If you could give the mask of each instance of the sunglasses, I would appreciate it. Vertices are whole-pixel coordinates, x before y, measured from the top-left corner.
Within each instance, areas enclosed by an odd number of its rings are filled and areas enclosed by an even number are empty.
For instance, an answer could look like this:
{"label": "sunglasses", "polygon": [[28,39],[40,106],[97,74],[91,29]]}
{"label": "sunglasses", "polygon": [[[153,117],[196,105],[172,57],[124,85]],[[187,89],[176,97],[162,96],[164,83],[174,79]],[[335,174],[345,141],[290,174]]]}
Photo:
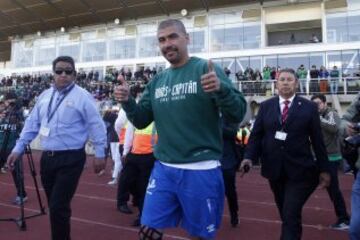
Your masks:
{"label": "sunglasses", "polygon": [[70,75],[73,74],[74,70],[65,70],[61,69],[59,70],[55,70],[55,74],[60,75],[61,75],[64,71],[66,75]]}

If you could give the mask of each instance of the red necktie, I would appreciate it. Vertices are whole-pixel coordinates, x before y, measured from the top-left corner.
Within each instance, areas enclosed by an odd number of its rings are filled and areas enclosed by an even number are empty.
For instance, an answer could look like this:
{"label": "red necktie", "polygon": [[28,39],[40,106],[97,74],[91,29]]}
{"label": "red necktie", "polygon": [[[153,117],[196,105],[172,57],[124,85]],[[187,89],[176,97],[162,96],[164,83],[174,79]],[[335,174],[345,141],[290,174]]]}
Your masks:
{"label": "red necktie", "polygon": [[284,103],[285,104],[284,109],[283,109],[281,118],[282,120],[282,124],[284,124],[288,116],[289,106],[290,102],[289,100],[285,100]]}

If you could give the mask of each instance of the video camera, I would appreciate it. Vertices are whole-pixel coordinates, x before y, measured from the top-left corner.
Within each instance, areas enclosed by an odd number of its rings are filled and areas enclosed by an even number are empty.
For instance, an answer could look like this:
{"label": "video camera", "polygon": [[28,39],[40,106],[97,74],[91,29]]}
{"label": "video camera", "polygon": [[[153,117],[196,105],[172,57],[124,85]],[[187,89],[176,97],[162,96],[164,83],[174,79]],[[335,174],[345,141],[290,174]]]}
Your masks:
{"label": "video camera", "polygon": [[353,125],[353,129],[357,132],[357,134],[353,136],[350,136],[344,139],[344,141],[345,145],[349,145],[354,148],[356,148],[360,147],[360,122],[357,123]]}

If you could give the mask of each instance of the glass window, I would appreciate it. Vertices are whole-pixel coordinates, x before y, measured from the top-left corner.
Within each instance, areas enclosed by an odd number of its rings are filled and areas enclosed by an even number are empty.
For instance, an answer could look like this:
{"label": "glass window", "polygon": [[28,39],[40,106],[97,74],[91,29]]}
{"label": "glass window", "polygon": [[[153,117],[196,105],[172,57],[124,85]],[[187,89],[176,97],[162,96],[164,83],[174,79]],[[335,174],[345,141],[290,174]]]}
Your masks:
{"label": "glass window", "polygon": [[242,70],[244,72],[246,68],[250,66],[250,58],[248,57],[240,57],[242,58],[237,58],[237,62],[239,66],[239,70]]}
{"label": "glass window", "polygon": [[259,70],[259,72],[262,68],[261,63],[261,57],[250,57],[250,66],[254,71]]}
{"label": "glass window", "polygon": [[348,21],[348,25],[349,33],[348,35],[349,41],[360,41],[360,11],[352,11],[354,12],[349,12]]}
{"label": "glass window", "polygon": [[325,66],[325,54],[323,53],[310,53],[310,60],[309,64],[310,66],[314,65],[318,68],[316,69],[320,69],[321,66]]}
{"label": "glass window", "polygon": [[204,30],[191,30],[189,31],[190,39],[190,43],[188,48],[190,53],[197,53],[204,52],[206,51],[205,42],[205,34]]}
{"label": "glass window", "polygon": [[275,55],[271,55],[273,56],[265,56],[264,59],[264,66],[267,65],[271,68],[275,67],[275,68],[279,65],[278,62],[278,57]]}
{"label": "glass window", "polygon": [[129,38],[127,39],[115,39],[110,41],[109,46],[109,57],[110,59],[135,58],[135,39],[133,38]]}
{"label": "glass window", "polygon": [[12,52],[12,61],[14,62],[14,66],[18,68],[25,67],[29,67],[33,65],[33,47],[32,42],[20,41],[22,42],[17,42],[13,43]]}
{"label": "glass window", "polygon": [[244,49],[251,49],[260,48],[261,42],[261,26],[259,22],[255,22],[257,23],[245,23],[244,26],[243,34],[244,38]]}
{"label": "glass window", "polygon": [[42,47],[44,48],[39,48],[35,50],[35,65],[50,65],[55,58],[56,52],[56,51],[55,47]]}
{"label": "glass window", "polygon": [[327,66],[326,64],[327,69],[332,69],[336,65],[339,70],[342,66],[341,51],[332,51],[327,53]]}
{"label": "glass window", "polygon": [[340,14],[331,14],[327,15],[326,19],[327,23],[327,41],[330,43],[340,42],[344,42],[348,41],[348,33],[347,20],[346,13],[342,13]]}
{"label": "glass window", "polygon": [[351,50],[347,51],[342,51],[342,71],[343,73],[352,75],[356,70],[357,66],[359,66],[359,57],[358,50]]}
{"label": "glass window", "polygon": [[106,46],[105,42],[101,41],[102,42],[84,42],[83,49],[83,62],[85,62],[100,61],[105,60],[106,52]]}
{"label": "glass window", "polygon": [[80,54],[80,45],[78,44],[74,45],[67,45],[59,46],[59,56],[63,55],[70,56],[77,62],[81,59],[79,58]]}
{"label": "glass window", "polygon": [[211,51],[215,52],[218,51],[222,51],[225,43],[225,30],[226,29],[222,28],[211,29]]}
{"label": "glass window", "polygon": [[144,35],[139,37],[139,46],[138,44],[139,52],[139,57],[148,57],[159,56],[160,54],[158,44],[158,40],[156,36],[144,36]]}
{"label": "glass window", "polygon": [[300,65],[304,65],[306,69],[307,68],[309,67],[309,59],[308,54],[296,54],[292,55],[279,55],[279,63],[278,65],[282,68],[291,68],[296,71],[299,67]]}
{"label": "glass window", "polygon": [[227,25],[224,31],[224,41],[223,39],[224,44],[223,49],[226,50],[233,50],[242,49],[243,47],[243,30],[242,26],[228,25]]}

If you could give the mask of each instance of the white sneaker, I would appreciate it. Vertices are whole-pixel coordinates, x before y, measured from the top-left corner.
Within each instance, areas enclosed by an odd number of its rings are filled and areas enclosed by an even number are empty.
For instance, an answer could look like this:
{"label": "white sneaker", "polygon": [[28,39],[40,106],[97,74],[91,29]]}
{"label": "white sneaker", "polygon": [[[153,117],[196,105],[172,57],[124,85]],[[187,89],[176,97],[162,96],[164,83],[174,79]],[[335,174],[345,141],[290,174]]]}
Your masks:
{"label": "white sneaker", "polygon": [[110,181],[109,180],[108,185],[116,185],[117,183],[117,179],[114,179]]}

